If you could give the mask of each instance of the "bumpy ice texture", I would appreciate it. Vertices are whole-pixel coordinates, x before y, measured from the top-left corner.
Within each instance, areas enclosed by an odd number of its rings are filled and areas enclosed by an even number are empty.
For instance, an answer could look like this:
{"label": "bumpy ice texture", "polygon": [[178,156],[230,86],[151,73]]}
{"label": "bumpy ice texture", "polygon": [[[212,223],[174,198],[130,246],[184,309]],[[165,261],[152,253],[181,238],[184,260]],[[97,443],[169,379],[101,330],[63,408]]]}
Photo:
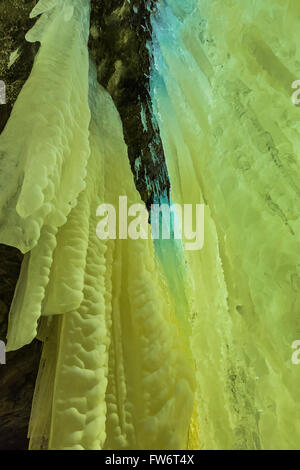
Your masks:
{"label": "bumpy ice texture", "polygon": [[41,313],[41,305],[49,277],[58,228],[64,225],[72,208],[76,206],[79,193],[84,189],[86,168],[90,152],[88,137],[88,129],[90,118],[90,111],[86,97],[88,93],[88,54],[87,50],[89,2],[84,0],[76,2],[71,6],[72,2],[39,2],[30,15],[35,16],[45,11],[28,34],[28,40],[41,41],[41,47],[36,59],[31,75],[21,91],[10,118],[1,136],[0,143],[1,166],[0,183],[1,187],[0,216],[0,242],[18,247],[25,255],[15,297],[11,309],[7,350],[18,348],[30,342],[36,335],[37,321]]}
{"label": "bumpy ice texture", "polygon": [[179,320],[169,286],[154,252],[152,240],[99,240],[96,233],[97,223],[96,210],[100,203],[110,203],[117,207],[119,195],[127,195],[129,204],[142,202],[134,186],[119,116],[109,95],[97,84],[93,65],[88,63],[87,40],[89,25],[89,2],[85,0],[63,1],[40,0],[31,15],[43,14],[28,35],[28,39],[42,43],[31,74],[18,99],[11,117],[0,139],[0,146],[4,171],[1,176],[1,241],[17,247],[26,253],[10,314],[8,337],[8,349],[16,349],[31,341],[38,334],[44,345],[33,405],[29,434],[31,449],[177,449],[186,447],[194,399],[194,371],[186,331],[183,327],[184,311]]}

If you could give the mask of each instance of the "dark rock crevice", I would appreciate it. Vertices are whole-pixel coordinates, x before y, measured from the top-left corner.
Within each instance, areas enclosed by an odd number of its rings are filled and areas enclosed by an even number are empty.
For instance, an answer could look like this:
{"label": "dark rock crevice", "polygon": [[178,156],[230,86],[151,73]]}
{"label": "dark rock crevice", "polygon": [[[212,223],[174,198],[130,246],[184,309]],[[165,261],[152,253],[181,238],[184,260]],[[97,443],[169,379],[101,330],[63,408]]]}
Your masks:
{"label": "dark rock crevice", "polygon": [[147,0],[143,3],[139,0],[113,0],[109,2],[100,2],[96,0],[92,0],[91,29],[89,44],[90,54],[97,64],[98,80],[110,93],[120,114],[122,120],[125,140],[128,147],[128,153],[137,188],[148,208],[156,194],[169,190],[169,184],[161,140],[157,126],[153,119],[149,91],[150,57],[147,43],[151,41],[152,31],[150,21],[150,14],[156,3],[156,0]]}

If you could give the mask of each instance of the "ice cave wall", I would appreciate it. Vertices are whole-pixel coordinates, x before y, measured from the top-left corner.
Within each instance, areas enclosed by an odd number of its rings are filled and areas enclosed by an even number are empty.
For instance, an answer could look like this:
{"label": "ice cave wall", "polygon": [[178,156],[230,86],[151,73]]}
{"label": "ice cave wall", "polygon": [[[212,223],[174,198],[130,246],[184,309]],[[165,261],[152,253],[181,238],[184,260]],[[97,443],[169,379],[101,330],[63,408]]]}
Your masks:
{"label": "ice cave wall", "polygon": [[152,18],[153,42],[152,91],[170,178],[173,202],[205,202],[206,208],[205,247],[200,253],[186,254],[194,284],[193,333],[193,351],[197,366],[200,442],[204,448],[265,449],[296,449],[299,445],[300,430],[299,423],[299,372],[291,361],[291,344],[299,335],[300,280],[299,261],[299,194],[299,109],[291,103],[292,83],[299,77],[300,69],[298,31],[300,9],[298,1],[283,2],[279,0],[236,2],[229,0],[167,0],[160,3]]}

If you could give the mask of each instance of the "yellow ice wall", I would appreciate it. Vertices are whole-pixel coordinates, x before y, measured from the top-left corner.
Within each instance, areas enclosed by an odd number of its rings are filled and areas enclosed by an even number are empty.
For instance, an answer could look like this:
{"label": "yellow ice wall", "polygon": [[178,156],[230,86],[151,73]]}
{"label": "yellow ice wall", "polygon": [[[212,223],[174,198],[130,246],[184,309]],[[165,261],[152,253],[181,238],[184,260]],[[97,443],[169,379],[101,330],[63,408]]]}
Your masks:
{"label": "yellow ice wall", "polygon": [[298,39],[300,10],[299,2],[276,0],[257,1],[207,0],[168,0],[160,3],[154,17],[152,92],[170,176],[173,203],[206,203],[205,244],[202,252],[185,253],[194,284],[193,333],[193,351],[197,367],[199,437],[206,449],[298,449],[300,436],[299,371],[292,363],[292,342],[299,337],[300,279],[300,264],[299,109],[291,103],[292,82],[300,77],[300,47]]}

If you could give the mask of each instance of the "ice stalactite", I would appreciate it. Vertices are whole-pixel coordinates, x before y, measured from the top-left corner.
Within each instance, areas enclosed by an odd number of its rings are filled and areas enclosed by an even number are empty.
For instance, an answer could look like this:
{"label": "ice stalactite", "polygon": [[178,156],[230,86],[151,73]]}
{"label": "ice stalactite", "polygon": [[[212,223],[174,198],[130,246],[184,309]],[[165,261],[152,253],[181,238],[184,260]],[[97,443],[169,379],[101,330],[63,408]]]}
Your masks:
{"label": "ice stalactite", "polygon": [[117,205],[119,196],[126,195],[130,204],[142,202],[134,184],[119,116],[108,93],[97,84],[96,73],[88,58],[89,4],[88,0],[40,0],[31,15],[43,14],[28,35],[28,40],[42,42],[31,75],[20,94],[0,141],[3,172],[1,176],[1,241],[16,247],[26,253],[10,314],[8,336],[8,349],[16,349],[29,342],[38,334],[44,346],[34,398],[29,432],[31,449],[186,449],[194,398],[194,366],[189,347],[188,328],[183,328],[188,312],[177,313],[167,280],[156,256],[151,238],[134,240],[100,240],[97,236],[97,207],[102,203]]}
{"label": "ice stalactite", "polygon": [[299,261],[300,243],[299,190],[299,109],[291,103],[292,84],[300,75],[300,48],[297,40],[300,12],[298,1],[282,2],[278,0],[239,2],[219,0],[167,0],[160,3],[152,16],[153,46],[152,95],[167,162],[173,201],[181,203],[206,203],[205,245],[201,253],[185,253],[194,286],[192,318],[193,326],[193,351],[197,368],[198,436],[200,445],[210,449],[298,449],[300,435],[299,372],[291,361],[291,344],[299,335],[300,280]]}
{"label": "ice stalactite", "polygon": [[39,2],[32,12],[32,17],[45,11],[27,35],[28,40],[42,42],[31,74],[24,86],[15,105],[11,116],[1,136],[0,148],[1,154],[1,221],[0,232],[1,242],[17,247],[26,254],[22,266],[21,273],[11,310],[8,340],[8,349],[16,349],[30,342],[36,335],[37,321],[41,313],[41,306],[49,277],[58,228],[64,224],[72,208],[76,205],[78,196],[85,186],[85,173],[90,151],[88,137],[90,112],[87,100],[88,90],[88,71],[89,62],[86,44],[88,35],[89,2],[85,0],[75,3],[75,9],[71,17],[72,2]]}

